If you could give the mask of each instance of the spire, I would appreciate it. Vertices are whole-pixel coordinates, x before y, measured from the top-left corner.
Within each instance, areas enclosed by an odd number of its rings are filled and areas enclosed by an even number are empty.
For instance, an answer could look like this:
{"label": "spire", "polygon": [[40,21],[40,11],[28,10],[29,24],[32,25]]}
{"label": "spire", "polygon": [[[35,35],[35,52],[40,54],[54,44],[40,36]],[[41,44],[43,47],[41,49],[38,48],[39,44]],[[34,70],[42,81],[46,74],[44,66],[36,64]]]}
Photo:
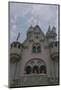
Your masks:
{"label": "spire", "polygon": [[46,37],[50,37],[49,36],[51,32],[51,28],[49,24],[48,30],[46,34]]}
{"label": "spire", "polygon": [[52,32],[56,33],[56,27],[53,26],[52,31]]}
{"label": "spire", "polygon": [[20,36],[20,32],[19,32],[16,40],[17,42]]}
{"label": "spire", "polygon": [[55,39],[57,35],[56,33],[56,29],[53,25],[52,31],[51,28],[49,25],[48,30],[46,34],[46,38],[49,39],[50,38]]}
{"label": "spire", "polygon": [[51,28],[49,24],[48,31],[49,33],[51,30]]}
{"label": "spire", "polygon": [[56,37],[57,35],[56,31],[56,27],[53,26],[52,31],[51,31],[53,36]]}

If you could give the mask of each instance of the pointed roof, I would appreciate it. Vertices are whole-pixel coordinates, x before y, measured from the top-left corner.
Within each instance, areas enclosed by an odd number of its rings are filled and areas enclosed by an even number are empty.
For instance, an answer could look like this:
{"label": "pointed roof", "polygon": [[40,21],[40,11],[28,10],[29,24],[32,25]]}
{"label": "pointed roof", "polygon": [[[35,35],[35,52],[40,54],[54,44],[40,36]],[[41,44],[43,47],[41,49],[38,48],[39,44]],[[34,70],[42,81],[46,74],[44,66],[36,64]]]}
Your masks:
{"label": "pointed roof", "polygon": [[53,25],[52,31],[50,26],[49,25],[47,33],[46,32],[46,36],[47,38],[53,36],[51,37],[56,37],[57,33],[56,35],[56,29]]}
{"label": "pointed roof", "polygon": [[28,30],[27,32],[33,31],[33,26],[31,25]]}
{"label": "pointed roof", "polygon": [[44,34],[39,26],[39,25],[34,26],[36,27],[31,26],[29,27],[28,32],[31,32],[29,31],[34,32],[40,32],[44,37]]}
{"label": "pointed roof", "polygon": [[38,26],[40,25],[36,25],[34,28],[34,31],[40,32],[44,37],[44,34],[40,27]]}
{"label": "pointed roof", "polygon": [[52,32],[55,33],[56,33],[56,27],[53,26],[52,28]]}
{"label": "pointed roof", "polygon": [[47,37],[49,36],[51,32],[51,28],[49,24],[48,30],[46,34],[46,38]]}

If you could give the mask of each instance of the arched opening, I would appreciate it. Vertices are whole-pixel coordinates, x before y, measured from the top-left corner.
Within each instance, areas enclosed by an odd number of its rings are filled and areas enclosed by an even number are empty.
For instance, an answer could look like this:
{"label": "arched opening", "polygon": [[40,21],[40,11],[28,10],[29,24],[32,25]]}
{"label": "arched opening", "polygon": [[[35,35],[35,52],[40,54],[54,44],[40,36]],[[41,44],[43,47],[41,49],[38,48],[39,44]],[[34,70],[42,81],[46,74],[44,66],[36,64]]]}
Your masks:
{"label": "arched opening", "polygon": [[34,66],[33,69],[33,73],[37,73],[38,75],[39,71],[39,70],[38,66]]}
{"label": "arched opening", "polygon": [[25,63],[25,65],[24,69],[25,67],[24,71],[25,69],[24,73],[27,74],[33,74],[31,73],[35,74],[34,73],[38,74],[42,74],[42,73],[46,74],[47,73],[46,64],[44,61],[39,58],[32,58],[32,59]]}
{"label": "arched opening", "polygon": [[41,49],[39,45],[37,48],[37,51],[38,53],[41,52]]}
{"label": "arched opening", "polygon": [[40,53],[41,51],[41,47],[39,43],[34,43],[36,44],[33,44],[32,48],[32,52],[35,53]]}
{"label": "arched opening", "polygon": [[32,48],[32,52],[35,53],[36,53],[36,47],[34,45]]}
{"label": "arched opening", "polygon": [[30,74],[31,72],[31,66],[26,66],[25,70],[26,72],[26,74]]}
{"label": "arched opening", "polygon": [[42,65],[40,68],[40,73],[42,73],[46,74],[46,66]]}

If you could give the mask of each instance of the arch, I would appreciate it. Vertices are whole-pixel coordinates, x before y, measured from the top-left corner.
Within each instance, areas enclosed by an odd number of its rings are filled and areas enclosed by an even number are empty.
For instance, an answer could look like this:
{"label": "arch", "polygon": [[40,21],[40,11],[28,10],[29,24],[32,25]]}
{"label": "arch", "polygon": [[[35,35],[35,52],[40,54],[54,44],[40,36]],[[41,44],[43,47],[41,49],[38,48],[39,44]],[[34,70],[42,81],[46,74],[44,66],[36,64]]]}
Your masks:
{"label": "arch", "polygon": [[36,53],[36,46],[33,46],[32,48],[32,52],[35,53]]}
{"label": "arch", "polygon": [[37,73],[38,75],[39,71],[39,67],[38,66],[34,66],[33,69],[33,73]]}
{"label": "arch", "polygon": [[37,51],[38,53],[41,52],[41,47],[39,46],[37,46]]}
{"label": "arch", "polygon": [[43,63],[43,65],[45,65],[46,67],[46,65],[45,61],[40,58],[32,58],[26,62],[25,65],[26,67],[31,61],[35,62],[33,61],[37,60],[37,63]]}
{"label": "arch", "polygon": [[26,72],[26,74],[30,74],[31,72],[31,66],[26,66],[25,70]]}
{"label": "arch", "polygon": [[40,73],[42,73],[46,74],[47,72],[46,71],[46,67],[47,66],[43,65],[41,66],[40,67]]}
{"label": "arch", "polygon": [[41,52],[41,48],[40,43],[34,43],[32,47],[32,52],[35,53],[40,53]]}
{"label": "arch", "polygon": [[46,68],[46,64],[42,59],[38,58],[34,58],[30,59],[27,63],[26,61],[24,69],[27,75],[28,74],[35,73],[38,74],[45,73],[46,75],[47,71]]}

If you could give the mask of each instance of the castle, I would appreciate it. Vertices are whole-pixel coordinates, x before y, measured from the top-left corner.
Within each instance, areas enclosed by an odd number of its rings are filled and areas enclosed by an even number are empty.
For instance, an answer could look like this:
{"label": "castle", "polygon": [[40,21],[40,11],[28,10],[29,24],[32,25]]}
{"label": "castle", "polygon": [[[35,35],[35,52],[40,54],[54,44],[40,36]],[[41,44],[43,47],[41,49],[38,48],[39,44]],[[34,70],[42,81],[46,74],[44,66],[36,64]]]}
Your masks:
{"label": "castle", "polygon": [[56,38],[57,36],[56,32],[56,28],[53,26],[51,30],[50,25],[47,32],[46,31],[46,35],[44,34],[39,26],[40,25],[35,25],[34,27],[32,26],[31,25],[27,31],[27,38],[23,41],[25,42],[21,43],[17,41],[15,41],[10,44],[10,54],[9,69],[9,81],[10,87],[15,87],[30,86],[41,85],[39,86],[44,85],[54,85],[59,84],[59,60],[58,43],[59,43]]}

